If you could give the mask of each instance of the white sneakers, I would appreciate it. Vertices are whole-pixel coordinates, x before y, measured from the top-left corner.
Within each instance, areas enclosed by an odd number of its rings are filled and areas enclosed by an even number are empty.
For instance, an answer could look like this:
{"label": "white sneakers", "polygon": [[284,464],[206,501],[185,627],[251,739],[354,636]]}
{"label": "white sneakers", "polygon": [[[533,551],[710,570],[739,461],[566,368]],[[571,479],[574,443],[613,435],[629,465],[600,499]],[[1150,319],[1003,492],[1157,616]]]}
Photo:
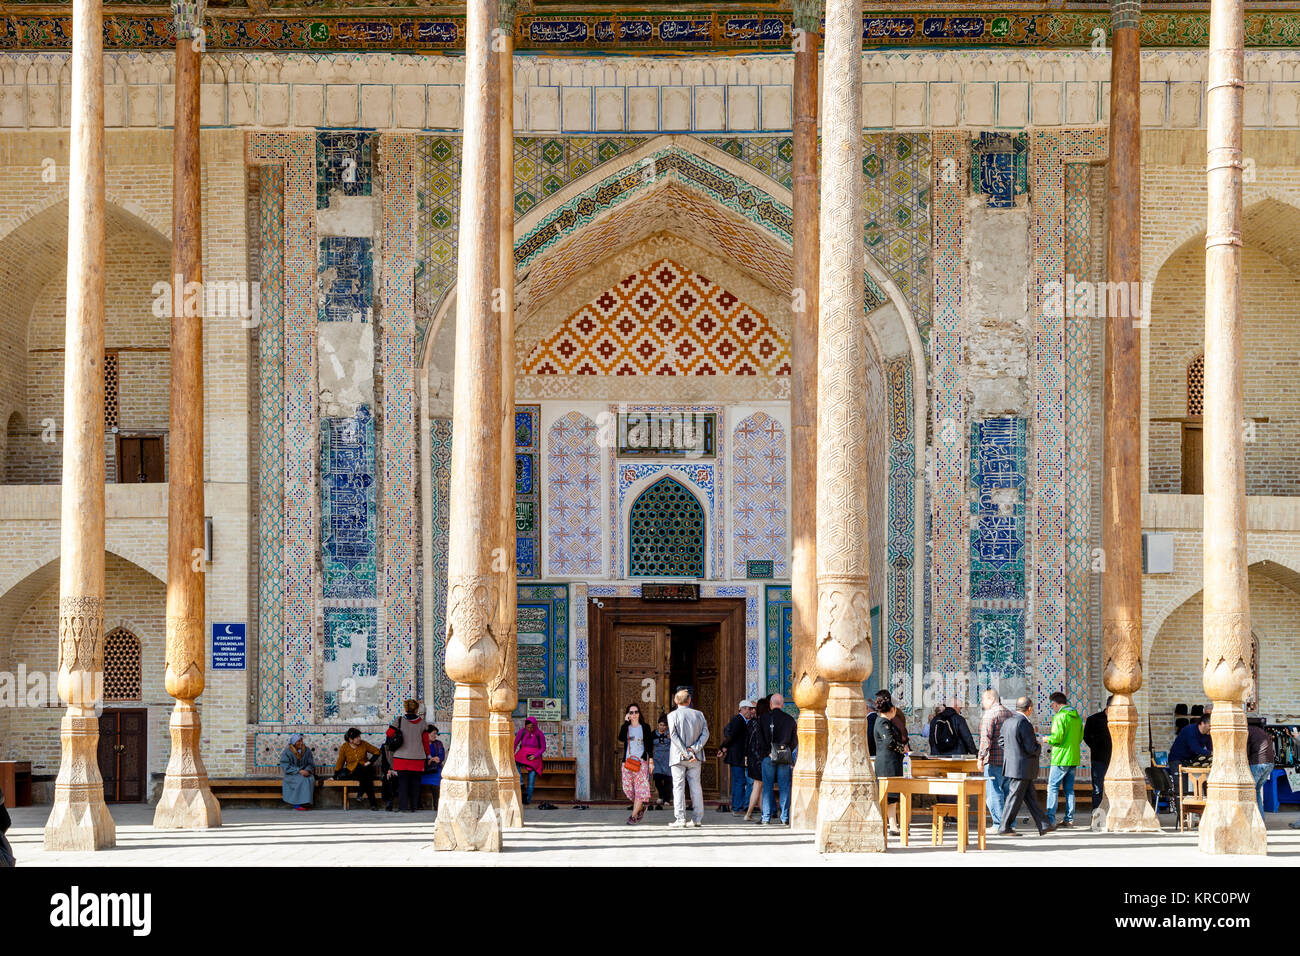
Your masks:
{"label": "white sneakers", "polygon": [[702,823],[693,819],[685,821],[675,820],[668,824],[668,828],[678,829],[689,828],[698,828],[702,827]]}

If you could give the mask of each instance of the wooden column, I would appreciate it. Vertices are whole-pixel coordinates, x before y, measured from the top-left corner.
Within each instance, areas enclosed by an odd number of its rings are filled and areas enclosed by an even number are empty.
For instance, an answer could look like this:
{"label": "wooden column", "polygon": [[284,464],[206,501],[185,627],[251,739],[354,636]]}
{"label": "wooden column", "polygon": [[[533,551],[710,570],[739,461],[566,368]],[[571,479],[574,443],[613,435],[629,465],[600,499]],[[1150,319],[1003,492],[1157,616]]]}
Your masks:
{"label": "wooden column", "polygon": [[205,687],[204,450],[201,175],[199,141],[199,102],[203,4],[176,3],[175,116],[173,139],[173,188],[172,289],[168,528],[168,574],[166,594],[166,690],[176,701],[170,720],[172,749],[153,824],[158,828],[205,828],[221,826],[220,806],[211,793],[200,751],[201,724],[195,701]]}
{"label": "wooden column", "polygon": [[798,709],[798,757],[792,783],[790,822],[794,830],[816,829],[819,786],[827,747],[826,715],[827,687],[816,668],[817,565],[816,560],[818,257],[817,85],[821,22],[821,0],[795,0],[794,25],[797,30],[794,55],[793,200],[794,289],[792,298],[791,385],[792,454],[791,459],[793,632],[792,636],[793,698]]}
{"label": "wooden column", "polygon": [[[1159,830],[1159,823],[1146,798],[1146,784],[1135,753],[1137,713],[1132,696],[1142,687],[1141,474],[1140,441],[1141,372],[1140,311],[1108,316],[1105,329],[1103,440],[1103,548],[1107,564],[1102,583],[1104,684],[1113,697],[1107,712],[1113,752],[1105,777],[1105,797],[1093,820],[1093,828],[1126,832]],[[1137,285],[1141,278],[1141,165],[1139,0],[1113,0],[1107,216],[1107,280]]]}
{"label": "wooden column", "polygon": [[58,690],[67,708],[60,727],[61,756],[52,809],[45,828],[44,845],[47,850],[95,850],[115,846],[115,825],[104,801],[103,784],[97,761],[99,735],[97,709],[103,694],[105,559],[104,307],[105,182],[103,116],[102,4],[96,0],[73,0],[68,252],[67,263],[61,519]]}
{"label": "wooden column", "polygon": [[498,807],[498,777],[489,742],[489,682],[499,674],[505,642],[501,628],[501,592],[504,582],[500,553],[501,359],[499,316],[493,309],[493,293],[498,289],[500,271],[498,193],[500,110],[498,55],[492,50],[492,30],[497,22],[497,0],[469,0],[466,11],[466,40],[456,315],[454,405],[448,560],[446,672],[455,683],[452,730],[434,835],[435,849],[500,851],[502,823]]}
{"label": "wooden column", "polygon": [[1242,165],[1244,66],[1243,0],[1211,0],[1207,98],[1207,159],[1208,213],[1206,237],[1206,308],[1203,473],[1204,503],[1203,684],[1214,706],[1211,722],[1213,755],[1207,790],[1208,803],[1197,833],[1201,852],[1217,854],[1266,854],[1266,832],[1257,804],[1246,755],[1247,727],[1243,699],[1251,680],[1243,428],[1241,275]]}
{"label": "wooden column", "polygon": [[498,212],[499,291],[493,306],[499,308],[501,383],[500,539],[502,576],[500,632],[504,643],[501,667],[490,686],[491,743],[498,784],[497,799],[503,827],[523,827],[521,783],[514,760],[514,724],[511,716],[518,702],[517,690],[515,469],[514,290],[513,228],[514,224],[513,127],[513,35],[516,0],[499,0],[500,22],[494,41],[500,77]]}
{"label": "wooden column", "polygon": [[816,553],[818,600],[815,667],[829,685],[827,704],[827,753],[819,791],[816,840],[819,852],[884,850],[884,829],[866,737],[866,711],[861,684],[871,674],[867,452],[865,436],[867,342],[864,315],[864,257],[862,173],[862,11],[861,0],[828,0],[825,31],[824,110],[820,208],[817,477]]}

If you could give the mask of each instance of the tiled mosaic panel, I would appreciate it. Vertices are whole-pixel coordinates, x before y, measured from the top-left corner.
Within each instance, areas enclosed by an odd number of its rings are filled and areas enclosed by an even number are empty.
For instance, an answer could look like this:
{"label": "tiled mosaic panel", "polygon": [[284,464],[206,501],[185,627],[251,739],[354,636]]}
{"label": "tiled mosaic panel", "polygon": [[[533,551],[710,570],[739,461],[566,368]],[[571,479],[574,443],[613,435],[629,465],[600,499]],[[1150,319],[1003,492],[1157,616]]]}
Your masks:
{"label": "tiled mosaic panel", "polygon": [[321,441],[322,579],[322,594],[327,598],[372,599],[376,597],[376,570],[375,427],[370,409],[363,404],[354,415],[346,418],[325,418],[322,423]]}
{"label": "tiled mosaic panel", "polygon": [[423,657],[416,625],[416,575],[415,548],[417,539],[415,450],[414,249],[414,136],[383,136],[380,141],[379,179],[382,192],[382,273],[379,280],[383,418],[382,447],[383,503],[384,616],[385,701],[388,712],[396,712],[402,700],[415,695]]}
{"label": "tiled mosaic panel", "polygon": [[748,577],[747,562],[770,562],[768,577],[786,578],[789,573],[788,546],[789,517],[787,507],[787,455],[785,431],[777,420],[759,410],[738,423],[733,434],[732,502],[733,530],[733,577]]}
{"label": "tiled mosaic panel", "polygon": [[[1031,378],[1034,399],[1033,424],[1035,447],[1032,477],[1035,506],[1028,531],[1036,545],[1033,570],[1035,609],[1032,624],[1036,707],[1040,716],[1049,713],[1048,696],[1068,686],[1067,662],[1071,654],[1067,620],[1066,552],[1068,545],[1066,398],[1066,332],[1063,311],[1051,306],[1050,285],[1064,281],[1066,234],[1065,199],[1065,164],[1103,158],[1107,149],[1104,129],[1036,130],[1032,133],[1029,162],[1031,190],[1034,207],[1031,235],[1034,267]],[[1074,651],[1086,655],[1086,647]]]}
{"label": "tiled mosaic panel", "polygon": [[[1067,488],[1069,531],[1067,550],[1067,675],[1065,693],[1070,701],[1079,706],[1088,699],[1090,654],[1089,591],[1091,580],[1091,495],[1090,466],[1092,345],[1089,319],[1066,316],[1066,425],[1068,448]],[[1080,282],[1090,278],[1091,167],[1084,163],[1066,164],[1066,225],[1065,270]]]}
{"label": "tiled mosaic panel", "polygon": [[670,476],[664,476],[645,488],[632,503],[629,515],[629,577],[654,577],[669,576],[704,577],[706,522],[704,512],[694,494],[684,485]]}
{"label": "tiled mosaic panel", "polygon": [[515,217],[524,216],[538,204],[571,182],[581,178],[599,166],[638,144],[638,137],[516,137],[514,149],[515,190]]}
{"label": "tiled mosaic panel", "polygon": [[258,721],[281,721],[284,717],[284,484],[284,172],[281,166],[263,166],[260,173],[259,209],[261,262],[260,281],[260,323],[258,327],[259,451],[258,547],[259,551],[258,604]]}
{"label": "tiled mosaic panel", "polygon": [[541,549],[540,480],[540,405],[518,405],[515,413],[516,509],[516,566],[518,579],[533,579],[540,578]]}
{"label": "tiled mosaic panel", "polygon": [[868,252],[895,282],[911,310],[923,340],[929,336],[931,295],[930,284],[930,245],[931,139],[929,133],[865,133],[863,155],[865,231]]}
{"label": "tiled mosaic panel", "polygon": [[[252,773],[259,776],[278,776],[280,756],[296,731],[302,733],[307,747],[311,750],[318,777],[327,775],[326,770],[331,772],[336,762],[339,747],[343,742],[343,735],[351,724],[341,722],[336,728],[325,730],[315,727],[302,726],[301,730],[286,728],[273,731],[261,731],[250,734],[249,759]],[[386,723],[366,727],[363,722],[358,722],[358,729],[362,730],[364,738],[377,745],[382,742],[386,728]]]}
{"label": "tiled mosaic panel", "polygon": [[378,721],[384,714],[393,713],[384,700],[380,676],[376,609],[326,607],[323,616],[323,708],[325,720]]}
{"label": "tiled mosaic panel", "polygon": [[771,178],[788,190],[792,190],[793,137],[706,137],[702,139]]}
{"label": "tiled mosaic panel", "polygon": [[373,293],[372,256],[371,238],[363,237],[327,236],[320,239],[319,314],[319,322],[370,322],[372,318]]}
{"label": "tiled mosaic panel", "polygon": [[460,179],[460,137],[418,136],[416,140],[416,251],[415,255],[416,349],[422,349],[425,335],[441,299],[455,283]]}
{"label": "tiled mosaic panel", "polygon": [[1015,203],[1015,196],[1028,193],[1028,133],[1017,134],[990,132],[980,132],[972,142],[971,191],[988,196],[987,204],[991,208],[1012,208]]}
{"label": "tiled mosaic panel", "polygon": [[316,139],[313,133],[251,133],[248,137],[248,157],[250,162],[284,167],[284,478],[284,720],[293,723],[311,723],[314,715],[314,644],[316,521],[314,513],[317,448],[315,343],[316,307]]}
{"label": "tiled mosaic panel", "polygon": [[1004,416],[971,423],[971,462],[970,613],[972,669],[982,675],[988,673],[1004,677],[1022,677],[1025,672],[1024,628],[1026,601],[1026,420]]}
{"label": "tiled mosaic panel", "polygon": [[601,471],[597,425],[581,412],[570,411],[552,424],[549,430],[547,452],[547,527],[548,575],[602,577],[603,531],[600,518],[601,492]]}
{"label": "tiled mosaic panel", "polygon": [[[569,593],[567,585],[519,585],[517,591],[517,638],[519,647],[520,699],[532,696],[554,697],[561,700],[562,716],[567,719],[570,715],[569,686]],[[533,688],[527,685],[523,675],[528,668],[526,659],[540,657],[536,649],[542,647],[545,660],[545,687]],[[532,692],[543,688],[545,693]]]}
{"label": "tiled mosaic panel", "polygon": [[884,662],[890,675],[907,675],[902,684],[892,683],[903,690],[896,699],[905,709],[912,695],[914,602],[913,578],[915,555],[914,542],[915,536],[914,419],[911,362],[905,358],[889,362],[885,368],[889,415],[889,473],[886,589],[887,629],[884,651],[876,656]]}
{"label": "tiled mosaic panel", "polygon": [[963,207],[969,160],[967,132],[937,130],[933,135],[932,157],[934,210],[933,245],[934,314],[930,345],[933,398],[933,456],[931,530],[931,551],[927,565],[931,575],[931,644],[925,670],[958,673],[967,670],[966,595],[966,563],[969,544],[966,499],[965,411],[962,381],[962,265]]}
{"label": "tiled mosaic panel", "polygon": [[430,442],[432,538],[427,558],[432,568],[433,593],[430,598],[432,624],[429,636],[435,672],[431,680],[426,679],[426,691],[432,699],[432,711],[441,719],[450,719],[454,686],[440,662],[445,661],[450,486],[452,447],[452,420],[448,418],[433,418],[430,425]]}
{"label": "tiled mosaic panel", "polygon": [[372,146],[375,134],[361,131],[322,131],[317,133],[317,208],[328,208],[330,192],[338,192],[348,196],[369,196],[372,192]]}
{"label": "tiled mosaic panel", "polygon": [[765,633],[766,637],[765,654],[765,694],[782,693],[793,708],[792,676],[793,672],[792,651],[793,604],[791,586],[769,585],[765,587]]}
{"label": "tiled mosaic panel", "polygon": [[619,375],[788,375],[790,370],[789,338],[776,330],[762,314],[713,281],[669,259],[662,259],[630,274],[572,314],[560,328],[537,344],[522,365],[528,374]]}

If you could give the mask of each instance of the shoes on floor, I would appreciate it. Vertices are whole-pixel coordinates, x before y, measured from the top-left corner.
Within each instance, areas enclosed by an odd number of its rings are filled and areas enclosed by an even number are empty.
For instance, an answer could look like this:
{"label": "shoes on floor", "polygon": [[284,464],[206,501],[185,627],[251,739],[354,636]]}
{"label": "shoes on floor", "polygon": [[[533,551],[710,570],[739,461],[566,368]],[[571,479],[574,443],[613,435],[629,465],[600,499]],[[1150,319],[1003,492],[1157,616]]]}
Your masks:
{"label": "shoes on floor", "polygon": [[1020,835],[1017,831],[1013,830],[998,830],[994,833],[999,836],[1016,837]]}
{"label": "shoes on floor", "polygon": [[668,824],[668,828],[679,829],[686,828],[687,824],[685,821],[674,820]]}
{"label": "shoes on floor", "polygon": [[1045,835],[1054,831],[1057,830],[1057,826],[1053,824],[1045,827],[1039,831],[1039,835]]}
{"label": "shoes on floor", "polygon": [[1296,820],[1288,823],[1288,828],[1296,830],[1300,830],[1300,820]]}
{"label": "shoes on floor", "polygon": [[1075,823],[1071,820],[1065,820],[1058,826],[1061,828],[1071,829],[1075,828]]}
{"label": "shoes on floor", "polygon": [[687,826],[694,828],[701,828],[703,825],[702,819],[692,819],[687,821]]}
{"label": "shoes on floor", "polygon": [[636,824],[638,818],[633,815],[629,815],[626,821],[627,825],[632,825]]}
{"label": "shoes on floor", "polygon": [[744,817],[745,815],[743,811],[732,811],[732,815],[736,817]]}

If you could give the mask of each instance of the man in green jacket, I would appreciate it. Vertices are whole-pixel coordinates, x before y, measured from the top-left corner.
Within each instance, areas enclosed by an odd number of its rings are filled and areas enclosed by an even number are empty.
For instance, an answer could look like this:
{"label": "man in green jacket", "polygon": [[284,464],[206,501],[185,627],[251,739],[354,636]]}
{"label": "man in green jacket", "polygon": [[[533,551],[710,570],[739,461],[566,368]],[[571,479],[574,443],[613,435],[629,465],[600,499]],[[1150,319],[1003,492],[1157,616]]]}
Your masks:
{"label": "man in green jacket", "polygon": [[1068,829],[1074,826],[1075,802],[1075,774],[1080,762],[1080,745],[1083,735],[1083,723],[1075,708],[1067,705],[1067,698],[1062,692],[1052,693],[1049,699],[1053,715],[1050,734],[1042,739],[1051,748],[1049,777],[1047,788],[1045,811],[1048,825],[1054,825],[1060,789],[1064,787],[1066,799],[1065,817],[1061,826]]}

